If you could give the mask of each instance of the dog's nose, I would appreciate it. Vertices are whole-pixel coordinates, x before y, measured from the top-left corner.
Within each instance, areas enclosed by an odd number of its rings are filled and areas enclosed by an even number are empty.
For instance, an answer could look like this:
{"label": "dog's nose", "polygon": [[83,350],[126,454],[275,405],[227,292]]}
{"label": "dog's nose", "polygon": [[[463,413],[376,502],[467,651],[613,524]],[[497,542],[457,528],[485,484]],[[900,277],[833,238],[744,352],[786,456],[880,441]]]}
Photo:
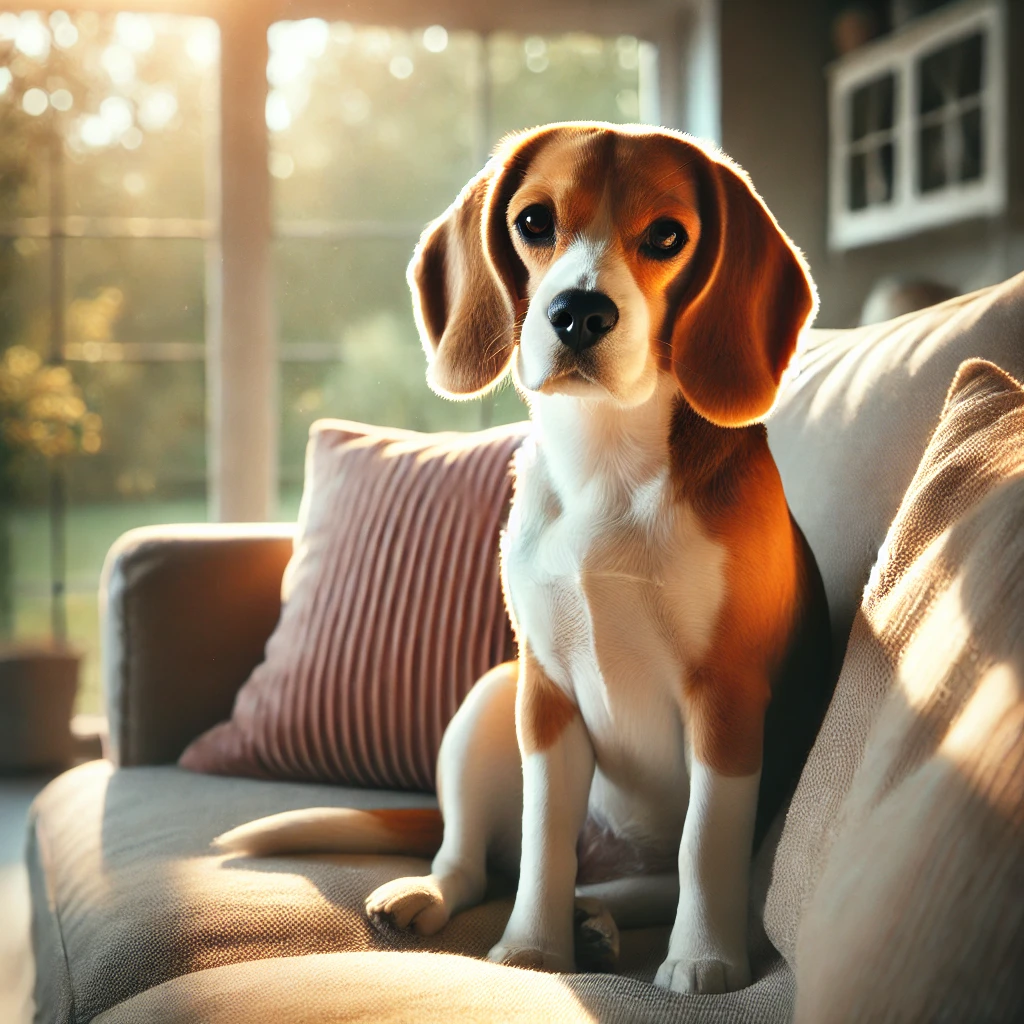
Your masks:
{"label": "dog's nose", "polygon": [[578,352],[595,344],[616,325],[619,317],[618,309],[613,301],[604,293],[579,289],[568,289],[555,296],[547,310],[547,316],[560,340],[572,350]]}

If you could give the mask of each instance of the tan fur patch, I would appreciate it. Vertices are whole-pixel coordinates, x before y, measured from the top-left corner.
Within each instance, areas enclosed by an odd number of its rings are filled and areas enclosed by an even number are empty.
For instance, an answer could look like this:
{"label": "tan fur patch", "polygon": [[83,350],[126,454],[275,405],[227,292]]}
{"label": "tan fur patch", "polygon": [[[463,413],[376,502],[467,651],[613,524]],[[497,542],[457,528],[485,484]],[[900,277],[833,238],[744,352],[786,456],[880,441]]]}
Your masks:
{"label": "tan fur patch", "polygon": [[575,702],[555,683],[549,678],[528,648],[522,653],[516,712],[518,733],[524,755],[549,750],[573,720],[580,712]]}
{"label": "tan fur patch", "polygon": [[393,808],[391,809],[375,809],[364,812],[370,815],[385,829],[395,835],[402,837],[404,850],[409,856],[432,857],[440,847],[443,835],[443,823],[440,811],[433,808]]}

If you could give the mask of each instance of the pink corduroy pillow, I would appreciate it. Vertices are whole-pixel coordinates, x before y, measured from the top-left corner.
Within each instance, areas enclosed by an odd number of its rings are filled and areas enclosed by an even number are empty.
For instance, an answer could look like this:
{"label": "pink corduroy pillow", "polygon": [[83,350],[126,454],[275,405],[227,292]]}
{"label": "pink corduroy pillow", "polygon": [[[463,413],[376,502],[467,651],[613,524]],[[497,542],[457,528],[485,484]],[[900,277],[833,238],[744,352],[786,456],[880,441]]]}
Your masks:
{"label": "pink corduroy pillow", "polygon": [[511,497],[511,460],[526,431],[524,423],[470,434],[424,434],[338,421],[320,421],[311,428],[295,550],[284,577],[282,614],[261,662],[238,693],[231,719],[202,734],[181,754],[181,767],[209,773],[420,790],[433,789],[436,757],[444,729],[473,683],[492,666],[514,657],[514,643],[500,587],[498,545]]}

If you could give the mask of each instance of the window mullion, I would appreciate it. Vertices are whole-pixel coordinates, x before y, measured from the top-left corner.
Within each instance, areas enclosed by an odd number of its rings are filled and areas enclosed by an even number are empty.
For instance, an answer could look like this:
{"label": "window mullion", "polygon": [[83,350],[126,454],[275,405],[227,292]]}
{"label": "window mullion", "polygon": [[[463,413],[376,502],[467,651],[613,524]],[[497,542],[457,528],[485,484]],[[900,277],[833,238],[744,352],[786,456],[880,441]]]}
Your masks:
{"label": "window mullion", "polygon": [[219,244],[214,246],[208,303],[208,421],[211,518],[222,521],[261,521],[270,518],[276,508],[276,453],[277,431],[276,344],[272,299],[271,194],[266,113],[269,10],[264,4],[232,7],[221,20],[219,222]]}

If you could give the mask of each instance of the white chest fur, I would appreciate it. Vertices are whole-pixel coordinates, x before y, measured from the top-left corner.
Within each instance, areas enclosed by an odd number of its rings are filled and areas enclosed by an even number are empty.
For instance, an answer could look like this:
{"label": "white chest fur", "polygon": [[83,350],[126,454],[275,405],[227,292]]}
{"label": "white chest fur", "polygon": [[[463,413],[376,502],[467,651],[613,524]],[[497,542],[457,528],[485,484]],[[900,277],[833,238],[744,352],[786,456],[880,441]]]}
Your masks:
{"label": "white chest fur", "polygon": [[686,772],[682,720],[685,673],[706,654],[724,597],[726,550],[706,536],[692,510],[674,498],[669,471],[668,435],[671,393],[655,395],[645,406],[627,410],[585,407],[581,400],[563,397],[541,398],[534,406],[535,435],[522,447],[516,463],[516,495],[502,547],[504,581],[521,642],[526,642],[550,678],[574,698],[580,709],[595,751],[598,769],[591,795],[591,812],[619,832],[652,839],[680,830],[685,809]]}

